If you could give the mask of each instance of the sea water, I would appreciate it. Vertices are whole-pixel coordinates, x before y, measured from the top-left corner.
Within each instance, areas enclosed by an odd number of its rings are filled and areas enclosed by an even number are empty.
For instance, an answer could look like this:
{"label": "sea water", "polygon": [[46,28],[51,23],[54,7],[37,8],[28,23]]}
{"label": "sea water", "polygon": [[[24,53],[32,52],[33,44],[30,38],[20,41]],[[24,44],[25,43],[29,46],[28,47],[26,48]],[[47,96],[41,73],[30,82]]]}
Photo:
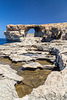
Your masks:
{"label": "sea water", "polygon": [[0,38],[0,45],[2,45],[8,43],[14,43],[9,41],[8,41],[4,38]]}

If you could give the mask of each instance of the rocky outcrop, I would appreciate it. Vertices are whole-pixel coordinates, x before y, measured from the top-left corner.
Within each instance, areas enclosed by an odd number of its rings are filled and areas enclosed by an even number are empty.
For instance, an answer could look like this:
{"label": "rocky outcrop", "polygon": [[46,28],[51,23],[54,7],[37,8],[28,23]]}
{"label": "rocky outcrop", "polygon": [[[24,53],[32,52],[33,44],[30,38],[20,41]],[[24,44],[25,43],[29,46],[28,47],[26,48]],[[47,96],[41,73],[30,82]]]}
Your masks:
{"label": "rocky outcrop", "polygon": [[16,81],[21,81],[24,79],[18,75],[17,76],[17,71],[16,71],[12,69],[11,69],[9,65],[6,65],[0,64],[0,100],[13,100],[14,98],[18,98],[18,96],[15,89],[15,86],[14,85],[18,82]]}
{"label": "rocky outcrop", "polygon": [[[10,66],[6,65],[4,65],[0,64],[0,99],[3,100],[67,100],[67,65],[67,30],[67,23],[60,23],[58,24],[53,24],[35,25],[9,25],[7,26],[7,30],[4,32],[6,36],[6,39],[10,41],[23,41],[21,42],[11,43],[3,45],[0,46],[0,57],[7,57],[13,61],[14,62],[20,62],[24,63],[24,65],[22,65],[23,70],[25,68],[41,68],[53,66],[53,67],[57,67],[61,70],[60,72],[58,71],[51,72],[51,73],[48,77],[45,83],[32,91],[31,94],[24,96],[26,97],[20,98],[19,98],[16,92],[14,85],[15,85],[17,81],[21,81],[24,79],[19,76],[18,76],[16,71],[10,68]],[[43,59],[47,60],[53,64],[51,65],[42,65],[34,61],[39,60],[43,60]],[[26,38],[27,33],[29,29],[30,29],[33,28],[35,29],[34,37],[31,38],[31,37]],[[58,40],[52,40],[54,39],[60,39]],[[46,42],[41,42],[41,41],[45,41]]]}
{"label": "rocky outcrop", "polygon": [[26,37],[28,31],[32,28],[34,28],[35,31],[34,36],[35,37],[43,37],[42,41],[51,41],[53,39],[58,39],[62,38],[63,39],[67,39],[67,23],[56,23],[54,24],[50,24],[36,25],[7,25],[7,29],[4,33],[6,37],[7,40],[10,41],[19,41],[23,40],[19,38],[24,37]]}
{"label": "rocky outcrop", "polygon": [[56,58],[55,62],[54,62],[56,66],[59,66],[60,70],[61,70],[67,66],[67,45],[66,47],[67,41],[61,41],[63,40],[59,41],[54,41],[54,43],[51,43],[49,47],[51,49],[53,49],[49,51],[53,53],[54,56],[55,54]]}
{"label": "rocky outcrop", "polygon": [[12,43],[1,46],[0,47],[0,57],[7,57],[13,61],[16,62],[20,62],[18,61],[25,62],[29,62],[34,61],[40,59],[40,60],[43,59],[41,60],[45,59],[50,61],[54,63],[56,65],[54,66],[59,66],[60,70],[61,70],[67,66],[67,59],[66,61],[67,57],[67,42],[66,40],[62,41],[64,40],[54,40],[51,42],[46,43],[48,42],[43,43],[39,41],[41,40],[36,41],[36,38],[35,40],[32,38],[25,38],[23,41],[23,42]]}
{"label": "rocky outcrop", "polygon": [[[0,96],[1,100],[14,100],[12,99],[17,100],[66,100],[67,98],[67,75],[66,77],[67,69],[67,42],[66,40],[62,41],[64,40],[54,40],[50,42],[41,42],[41,38],[37,37],[38,38],[33,38],[29,37],[31,38],[23,38],[23,41],[21,42],[11,43],[3,45],[0,45],[0,57],[7,57],[13,61],[18,62],[20,61],[25,64],[22,67],[28,68],[26,67],[35,68],[41,67],[42,68],[46,67],[44,64],[43,66],[39,64],[34,62],[34,60],[40,60],[38,59],[42,60],[44,59],[49,61],[52,62],[53,66],[52,64],[53,67],[54,63],[56,68],[57,66],[63,71],[57,72],[59,71],[53,72],[48,76],[48,77],[45,83],[41,86],[40,86],[32,91],[31,94],[28,95],[22,98],[19,98],[15,90],[14,84],[15,85],[17,81],[20,81],[24,79],[20,77],[15,73],[17,73],[16,71],[10,68],[10,66],[6,65],[4,65],[0,64],[0,87],[1,91]],[[50,65],[46,66],[49,67],[49,66]],[[4,98],[6,99],[3,99]]]}

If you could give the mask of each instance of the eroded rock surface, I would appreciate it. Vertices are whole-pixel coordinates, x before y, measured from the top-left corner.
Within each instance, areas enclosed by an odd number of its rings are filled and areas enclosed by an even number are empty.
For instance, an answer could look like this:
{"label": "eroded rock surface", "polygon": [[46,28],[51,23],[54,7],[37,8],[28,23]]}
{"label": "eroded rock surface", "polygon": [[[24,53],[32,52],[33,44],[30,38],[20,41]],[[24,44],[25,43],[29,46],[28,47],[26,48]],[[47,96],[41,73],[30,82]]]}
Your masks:
{"label": "eroded rock surface", "polygon": [[17,83],[13,80],[5,78],[2,78],[0,75],[0,100],[13,100],[14,98],[18,98],[18,96],[15,89],[14,84],[15,84]]}
{"label": "eroded rock surface", "polygon": [[55,41],[50,44],[49,48],[53,48],[52,49],[51,51],[55,54],[56,58],[56,61],[54,62],[56,65],[57,67],[59,65],[60,70],[61,70],[65,67],[67,66],[67,45],[66,47],[67,41],[61,41],[63,40],[59,41]]}
{"label": "eroded rock surface", "polygon": [[[10,31],[11,32],[17,31],[21,33],[18,34],[20,34],[18,40],[19,38],[23,41],[21,42],[11,43],[3,45],[0,46],[0,57],[7,57],[13,61],[14,62],[20,62],[25,63],[24,67],[27,68],[28,66],[32,68],[41,67],[45,67],[45,65],[43,65],[43,66],[39,64],[39,65],[33,64],[36,65],[37,66],[33,66],[31,63],[31,60],[34,64],[34,61],[39,60],[47,60],[57,67],[63,71],[57,72],[59,71],[53,72],[48,76],[48,77],[44,85],[40,86],[32,91],[31,94],[28,95],[22,98],[18,98],[18,96],[15,97],[14,100],[66,100],[67,98],[67,87],[66,89],[67,81],[67,75],[66,77],[67,69],[67,41],[65,40],[61,40],[62,39],[67,39],[63,37],[67,36],[66,35],[66,31],[67,23],[62,23],[60,24],[52,24],[39,26],[35,25],[31,26],[30,25],[26,26],[20,25],[8,25],[7,27],[7,31],[5,33],[7,37],[7,39],[12,40],[12,41],[16,39],[14,36],[14,35],[18,35],[16,33],[12,35],[12,32],[10,37],[9,39],[8,36],[10,35]],[[19,80],[20,82],[21,78],[20,79],[19,76],[16,75],[16,72],[12,72],[12,69],[10,73],[7,72],[9,71],[5,71],[3,75],[3,73],[2,66],[1,71],[2,72],[1,74],[5,77],[10,80],[13,80],[15,82]],[[44,36],[44,38],[46,41],[46,42],[41,42],[42,37],[36,37],[30,38],[32,37],[26,38],[22,36],[26,36],[28,30],[33,27],[34,29],[34,26],[37,33],[35,33],[35,36]],[[56,40],[52,40],[51,42],[47,42],[47,40],[48,39],[50,41],[49,39],[58,39],[60,40]],[[7,66],[6,69],[4,70],[7,70]],[[39,31],[40,33],[40,34],[38,33]],[[11,76],[15,75],[14,76],[14,77]],[[46,34],[45,36],[43,35]],[[12,90],[11,93],[13,92]],[[60,39],[58,38],[62,38]],[[2,75],[1,77],[3,77]],[[6,72],[8,73],[5,73]]]}
{"label": "eroded rock surface", "polygon": [[67,23],[56,23],[54,24],[50,24],[36,25],[7,25],[7,29],[4,33],[6,37],[7,40],[10,41],[23,41],[19,38],[24,37],[26,37],[28,31],[32,28],[34,28],[35,31],[34,36],[35,37],[43,37],[42,41],[47,41],[45,42],[50,41],[53,39],[58,39],[62,38],[63,40],[67,40]]}
{"label": "eroded rock surface", "polygon": [[[39,69],[44,69],[44,68],[52,68],[53,67],[54,69],[55,65],[53,65],[49,63],[49,65],[47,63],[45,63],[45,65],[41,65],[39,62],[36,61],[36,62],[29,62],[29,63],[22,65],[22,68],[26,68],[28,69],[31,68],[31,69],[36,69],[39,68]],[[43,62],[45,62],[44,60]],[[46,62],[47,62],[47,61]]]}
{"label": "eroded rock surface", "polygon": [[16,71],[12,69],[11,69],[9,65],[6,65],[0,64],[0,100],[13,100],[13,99],[18,97],[17,92],[16,94],[15,86],[13,85],[15,85],[17,81],[21,81],[24,79],[18,75],[17,76],[17,71]]}
{"label": "eroded rock surface", "polygon": [[[11,59],[12,61],[19,62],[19,61],[23,62],[27,62],[34,61],[39,59],[43,59],[41,60],[45,59],[48,60],[52,62],[57,66],[58,65],[61,71],[66,65],[67,67],[67,59],[66,61],[67,57],[67,41],[65,40],[54,40],[50,42],[46,43],[48,42],[43,42],[43,43],[39,41],[36,42],[36,38],[35,36],[35,41],[32,45],[31,42],[30,43],[28,42],[28,43],[25,41],[29,40],[27,41],[32,41],[34,39],[32,38],[25,38],[27,39],[22,41],[24,42],[11,43],[7,44],[6,44],[2,46],[1,44],[0,49],[0,57],[7,57]],[[35,45],[35,42],[37,43]]]}
{"label": "eroded rock surface", "polygon": [[9,65],[4,65],[0,64],[0,74],[3,75],[3,76],[16,81],[22,81],[23,79],[23,78],[17,75],[17,71],[13,70],[14,69],[11,69]]}
{"label": "eroded rock surface", "polygon": [[32,62],[27,64],[22,65],[23,68],[42,68],[42,65],[40,63],[36,62]]}

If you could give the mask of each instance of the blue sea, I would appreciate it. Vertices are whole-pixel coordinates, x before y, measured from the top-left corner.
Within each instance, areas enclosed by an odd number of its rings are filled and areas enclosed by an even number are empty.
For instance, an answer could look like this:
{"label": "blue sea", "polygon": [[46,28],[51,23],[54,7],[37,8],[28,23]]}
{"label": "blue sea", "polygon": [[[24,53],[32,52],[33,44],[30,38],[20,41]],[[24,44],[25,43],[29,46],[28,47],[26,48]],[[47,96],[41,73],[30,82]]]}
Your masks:
{"label": "blue sea", "polygon": [[2,45],[7,43],[11,43],[13,42],[9,42],[4,38],[0,38],[0,45]]}

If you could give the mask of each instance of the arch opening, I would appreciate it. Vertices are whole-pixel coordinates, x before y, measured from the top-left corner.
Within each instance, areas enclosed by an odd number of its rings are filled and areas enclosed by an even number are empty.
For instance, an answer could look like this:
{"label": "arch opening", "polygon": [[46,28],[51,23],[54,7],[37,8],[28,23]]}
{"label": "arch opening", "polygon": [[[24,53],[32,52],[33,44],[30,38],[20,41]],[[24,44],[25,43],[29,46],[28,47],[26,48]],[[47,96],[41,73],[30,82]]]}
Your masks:
{"label": "arch opening", "polygon": [[[37,27],[27,27],[25,30],[25,36],[28,37],[42,37],[43,33],[42,35],[42,32],[40,28],[36,26]],[[27,36],[27,34],[28,34],[28,35]]]}
{"label": "arch opening", "polygon": [[35,29],[34,28],[30,28],[27,32],[26,38],[27,37],[34,37],[35,31]]}

